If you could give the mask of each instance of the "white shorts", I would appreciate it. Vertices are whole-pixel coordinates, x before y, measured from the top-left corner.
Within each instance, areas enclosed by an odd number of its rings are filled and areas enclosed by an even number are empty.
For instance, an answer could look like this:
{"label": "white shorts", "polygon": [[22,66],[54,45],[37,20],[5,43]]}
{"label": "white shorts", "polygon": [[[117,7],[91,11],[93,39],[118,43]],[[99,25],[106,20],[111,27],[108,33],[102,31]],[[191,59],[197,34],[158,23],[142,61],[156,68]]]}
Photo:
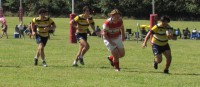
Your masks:
{"label": "white shorts", "polygon": [[114,46],[110,44],[108,40],[104,39],[104,43],[107,47],[108,50],[111,51],[115,49],[116,47],[120,49],[121,47],[123,50],[124,46],[122,42],[121,36],[118,37],[114,39],[112,39],[110,40],[116,44],[115,46]]}

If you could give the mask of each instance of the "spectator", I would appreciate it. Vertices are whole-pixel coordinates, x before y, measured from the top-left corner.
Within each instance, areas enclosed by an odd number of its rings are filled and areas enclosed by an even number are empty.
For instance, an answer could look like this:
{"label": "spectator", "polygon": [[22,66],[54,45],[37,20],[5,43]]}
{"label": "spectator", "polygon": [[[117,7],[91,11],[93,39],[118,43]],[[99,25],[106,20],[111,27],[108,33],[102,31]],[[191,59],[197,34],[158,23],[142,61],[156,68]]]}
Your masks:
{"label": "spectator", "polygon": [[101,36],[99,35],[101,32],[101,30],[98,25],[97,25],[94,32],[93,31],[92,36]]}
{"label": "spectator", "polygon": [[8,29],[6,22],[3,22],[2,25],[2,34],[0,38],[2,38],[4,35],[5,34],[8,40],[7,28]]}
{"label": "spectator", "polygon": [[180,39],[182,35],[180,29],[178,27],[175,32],[176,36],[179,36]]}
{"label": "spectator", "polygon": [[183,31],[183,39],[187,39],[190,38],[190,32],[188,28],[188,27],[184,30]]}
{"label": "spectator", "polygon": [[24,26],[21,22],[17,27],[19,30],[18,29],[19,33],[19,36],[21,39],[22,35],[25,40],[24,30]]}

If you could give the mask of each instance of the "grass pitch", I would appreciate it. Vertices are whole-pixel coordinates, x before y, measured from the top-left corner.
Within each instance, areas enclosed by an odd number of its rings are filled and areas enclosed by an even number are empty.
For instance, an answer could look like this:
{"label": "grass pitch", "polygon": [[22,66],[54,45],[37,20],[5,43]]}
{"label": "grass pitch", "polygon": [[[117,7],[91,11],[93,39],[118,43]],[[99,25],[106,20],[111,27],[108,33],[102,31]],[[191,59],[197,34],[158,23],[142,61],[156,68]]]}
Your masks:
{"label": "grass pitch", "polygon": [[[124,43],[126,51],[126,56],[120,60],[121,72],[115,72],[109,63],[106,57],[110,54],[103,43],[103,39],[96,37],[88,37],[88,41],[91,47],[84,57],[85,65],[81,66],[79,63],[79,67],[72,67],[72,63],[78,50],[78,44],[73,44],[69,43],[69,18],[53,18],[57,26],[55,36],[51,36],[51,38],[48,42],[45,48],[46,60],[49,67],[43,67],[41,63],[41,58],[39,61],[39,66],[34,66],[34,62],[33,57],[34,57],[37,46],[36,42],[33,39],[29,40],[27,35],[25,40],[21,39],[14,39],[13,34],[15,25],[18,24],[18,17],[7,17],[9,40],[4,37],[0,40],[0,87],[200,87],[200,72],[199,44],[200,40],[185,40],[179,39],[176,41],[169,41],[172,51],[172,63],[170,69],[170,74],[163,74],[163,71],[165,63],[165,59],[163,56],[163,62],[159,66],[158,70],[154,70],[153,65],[153,54],[150,45],[145,49],[141,48],[142,41],[137,42],[133,40],[125,41]],[[200,28],[199,22],[194,22],[172,21],[170,24],[175,28],[183,29],[187,27],[191,30],[194,28]],[[136,31],[136,23],[145,24],[149,24],[149,21],[145,20],[124,20],[125,28],[130,28],[134,31]],[[102,24],[105,19],[94,19],[97,26],[98,24],[101,28]],[[28,17],[24,17],[24,24],[29,24],[32,18]]]}

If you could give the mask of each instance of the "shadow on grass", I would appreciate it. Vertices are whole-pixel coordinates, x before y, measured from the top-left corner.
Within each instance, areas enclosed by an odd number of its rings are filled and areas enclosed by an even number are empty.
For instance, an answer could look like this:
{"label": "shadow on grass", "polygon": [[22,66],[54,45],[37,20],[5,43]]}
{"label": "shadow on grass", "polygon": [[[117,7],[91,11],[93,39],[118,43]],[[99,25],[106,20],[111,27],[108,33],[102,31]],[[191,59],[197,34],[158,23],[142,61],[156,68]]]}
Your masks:
{"label": "shadow on grass", "polygon": [[172,75],[187,75],[196,76],[200,76],[200,74],[196,73],[172,73]]}
{"label": "shadow on grass", "polygon": [[4,67],[11,68],[20,68],[20,66],[13,66],[5,65],[7,66],[0,65],[0,67]]}
{"label": "shadow on grass", "polygon": [[[66,68],[64,67],[73,68],[84,68],[97,69],[97,68],[104,69],[113,69],[113,67],[109,66],[103,66],[99,67],[91,66],[93,67],[89,66],[91,67],[82,65],[77,66],[67,65],[69,66],[65,65],[67,66],[47,66],[49,67],[53,67]],[[155,70],[153,71],[143,71],[138,69],[140,68],[121,68],[121,72],[128,72],[143,73],[155,73],[166,74],[160,71]],[[187,75],[196,76],[200,76],[200,74],[196,73],[170,73],[165,75]],[[20,68],[20,66],[4,66],[0,65],[0,67],[11,67]]]}
{"label": "shadow on grass", "polygon": [[160,73],[168,75],[185,75],[196,76],[200,76],[200,74],[196,73],[168,73],[168,74],[158,71],[154,70],[156,71],[145,71],[133,70],[129,69],[131,70],[123,70],[126,72],[131,72],[144,73]]}

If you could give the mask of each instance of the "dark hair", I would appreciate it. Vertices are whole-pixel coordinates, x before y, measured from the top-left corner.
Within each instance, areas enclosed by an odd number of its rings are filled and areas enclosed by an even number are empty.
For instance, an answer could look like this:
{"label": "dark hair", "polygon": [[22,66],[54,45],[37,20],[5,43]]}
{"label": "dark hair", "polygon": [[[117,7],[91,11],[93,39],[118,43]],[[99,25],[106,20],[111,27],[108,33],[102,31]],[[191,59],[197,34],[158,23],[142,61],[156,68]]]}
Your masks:
{"label": "dark hair", "polygon": [[48,11],[44,8],[40,8],[38,11],[38,14],[45,13]]}
{"label": "dark hair", "polygon": [[83,10],[84,13],[88,8],[89,10],[91,9],[87,6],[84,6],[82,10]]}
{"label": "dark hair", "polygon": [[165,16],[167,15],[163,16],[162,16],[160,20],[160,21],[164,22],[165,21],[167,21],[169,24],[170,20],[169,16]]}

